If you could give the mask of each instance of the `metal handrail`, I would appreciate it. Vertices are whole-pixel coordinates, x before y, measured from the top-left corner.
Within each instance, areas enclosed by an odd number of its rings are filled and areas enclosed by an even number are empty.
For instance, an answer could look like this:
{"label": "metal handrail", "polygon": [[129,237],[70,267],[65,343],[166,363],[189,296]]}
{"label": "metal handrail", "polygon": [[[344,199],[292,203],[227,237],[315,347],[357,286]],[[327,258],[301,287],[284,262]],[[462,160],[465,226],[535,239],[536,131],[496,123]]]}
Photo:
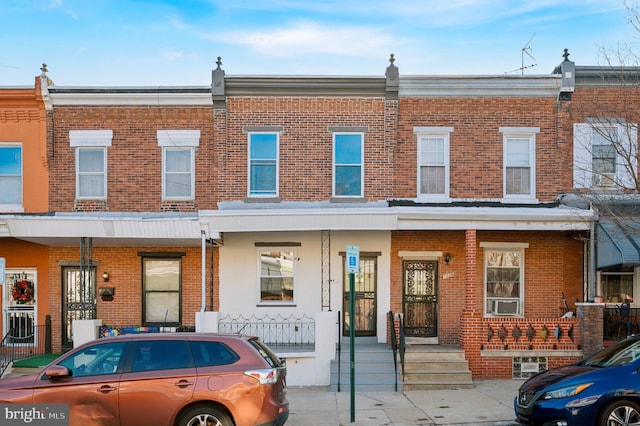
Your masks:
{"label": "metal handrail", "polygon": [[52,353],[51,321],[51,317],[47,315],[45,320],[45,324],[29,327],[26,326],[10,328],[0,343],[0,376],[2,376],[8,367],[15,361],[39,355],[48,354]]}
{"label": "metal handrail", "polygon": [[399,350],[401,365],[402,378],[404,382],[405,376],[405,357],[406,343],[404,330],[403,319],[402,315],[398,315],[400,339]]}
{"label": "metal handrail", "polygon": [[340,392],[341,390],[341,342],[342,340],[341,313],[342,312],[338,311],[338,315],[337,324],[338,330],[337,334],[338,338],[337,345],[337,366],[338,370],[337,375],[338,378],[337,383],[337,391]]}
{"label": "metal handrail", "polygon": [[398,375],[397,356],[398,346],[395,328],[395,324],[394,315],[392,311],[388,311],[388,320],[390,325],[391,343],[392,350],[393,354],[393,359],[395,376],[394,381],[395,379],[395,391],[398,392]]}

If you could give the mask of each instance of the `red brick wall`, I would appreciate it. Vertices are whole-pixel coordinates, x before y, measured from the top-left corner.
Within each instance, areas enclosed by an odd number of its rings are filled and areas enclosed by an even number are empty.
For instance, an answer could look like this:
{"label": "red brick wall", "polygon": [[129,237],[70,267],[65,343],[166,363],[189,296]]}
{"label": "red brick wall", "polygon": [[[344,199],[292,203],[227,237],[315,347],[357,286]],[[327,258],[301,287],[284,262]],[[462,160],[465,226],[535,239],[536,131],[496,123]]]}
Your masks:
{"label": "red brick wall", "polygon": [[571,184],[571,169],[558,168],[558,159],[566,155],[566,150],[559,140],[556,129],[558,122],[556,98],[488,97],[461,97],[455,98],[434,97],[430,98],[403,98],[399,100],[398,145],[395,155],[396,166],[394,171],[395,181],[394,196],[400,198],[417,196],[416,179],[417,138],[413,131],[415,126],[439,126],[454,127],[450,137],[450,197],[455,198],[503,198],[503,134],[499,131],[499,127],[539,127],[540,131],[536,136],[536,182],[537,198],[541,201],[551,201],[556,199],[559,189]]}
{"label": "red brick wall", "polygon": [[[87,211],[104,210],[109,211],[156,212],[168,209],[162,202],[162,148],[158,146],[157,130],[200,130],[200,145],[196,149],[196,169],[195,202],[177,203],[174,210],[191,211],[216,208],[218,182],[215,158],[212,109],[204,107],[96,107],[87,106],[83,107],[57,107],[53,115],[55,120],[53,146],[50,162],[50,211],[69,211],[78,210]],[[107,148],[107,203],[84,202],[75,207],[75,149],[69,146],[69,130],[113,130],[112,146]]]}
{"label": "red brick wall", "polygon": [[[156,247],[94,247],[92,254],[93,262],[97,263],[97,287],[115,287],[115,293],[113,301],[103,301],[97,296],[97,318],[102,319],[103,325],[118,326],[129,326],[142,325],[142,259],[138,252],[182,252],[187,253],[182,258],[182,325],[195,325],[195,312],[201,309],[201,248],[185,247],[160,248]],[[62,271],[65,264],[78,264],[79,254],[78,248],[70,247],[54,247],[50,249],[49,274],[48,312],[52,317],[52,330],[54,351],[60,351],[62,331]],[[211,270],[209,250],[207,248],[206,294],[207,310],[212,310],[209,302],[211,294]],[[219,277],[215,276],[213,301],[214,300],[213,310],[219,310]],[[214,249],[214,270],[218,271],[218,249]],[[102,273],[106,271],[109,275],[109,280],[106,284],[102,278]]]}
{"label": "red brick wall", "polygon": [[[581,293],[583,280],[582,275],[582,259],[579,254],[582,249],[582,242],[573,234],[556,232],[494,231],[477,231],[475,284],[476,288],[471,297],[473,305],[468,307],[479,315],[483,313],[484,281],[484,251],[480,246],[480,242],[515,242],[528,243],[529,247],[525,251],[525,316],[530,318],[541,317],[559,317],[563,290],[569,301],[570,307],[574,307],[571,297]],[[465,231],[393,231],[391,246],[391,311],[402,312],[403,279],[402,268],[402,259],[397,255],[401,251],[439,251],[451,254],[452,261],[447,265],[440,259],[438,273],[438,332],[439,342],[443,344],[459,344],[461,328],[461,318],[465,304],[465,293],[470,290],[465,286],[465,275],[467,271],[467,265],[465,261]],[[466,334],[474,330],[463,330]]]}
{"label": "red brick wall", "polygon": [[332,197],[332,168],[333,154],[332,133],[327,129],[331,126],[367,126],[368,130],[364,135],[365,168],[364,195],[370,201],[386,199],[391,195],[392,176],[390,163],[385,150],[385,102],[383,98],[348,98],[320,97],[316,98],[296,97],[229,97],[227,103],[227,118],[228,126],[226,154],[226,167],[218,179],[226,184],[220,195],[222,201],[244,199],[247,195],[247,134],[243,133],[244,126],[284,126],[280,139],[280,167],[279,196],[284,201],[326,201]]}

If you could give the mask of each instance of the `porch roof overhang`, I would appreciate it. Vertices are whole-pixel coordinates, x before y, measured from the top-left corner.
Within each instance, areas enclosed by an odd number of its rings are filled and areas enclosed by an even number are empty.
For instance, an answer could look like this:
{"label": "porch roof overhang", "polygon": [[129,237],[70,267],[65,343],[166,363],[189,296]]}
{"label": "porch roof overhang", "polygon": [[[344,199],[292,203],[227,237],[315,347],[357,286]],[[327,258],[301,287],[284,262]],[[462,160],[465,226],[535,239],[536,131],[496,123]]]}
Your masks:
{"label": "porch roof overhang", "polygon": [[201,223],[198,214],[128,213],[57,213],[51,214],[0,215],[0,237],[10,237],[47,246],[78,246],[80,237],[92,237],[92,246],[199,246],[202,242],[203,231],[208,239],[220,240],[219,234],[209,232],[206,223]]}
{"label": "porch roof overhang", "polygon": [[549,208],[514,206],[389,206],[386,201],[368,203],[273,203],[258,206],[247,203],[223,203],[219,210],[205,210],[195,213],[67,213],[0,215],[0,237],[10,237],[47,246],[78,246],[80,237],[92,237],[94,246],[200,246],[203,236],[215,244],[221,244],[224,233],[317,231],[323,230],[344,231],[441,230],[472,230],[589,231],[592,218],[591,210],[559,206]]}
{"label": "porch roof overhang", "polygon": [[513,206],[491,207],[473,206],[396,206],[386,207],[387,201],[380,203],[372,203],[371,208],[363,204],[351,206],[339,205],[316,207],[283,208],[272,205],[259,208],[249,208],[241,203],[231,203],[218,210],[200,211],[200,220],[208,222],[209,228],[220,233],[235,232],[307,231],[314,230],[351,230],[356,231],[389,230],[464,230],[468,229],[491,230],[585,231],[590,229],[592,214],[590,210],[560,206],[548,208]]}
{"label": "porch roof overhang", "polygon": [[613,220],[609,219],[605,217],[601,217],[598,223],[596,241],[597,247],[596,268],[600,269],[608,267],[621,265],[626,266],[640,266],[640,228],[634,226],[633,229],[625,229]]}

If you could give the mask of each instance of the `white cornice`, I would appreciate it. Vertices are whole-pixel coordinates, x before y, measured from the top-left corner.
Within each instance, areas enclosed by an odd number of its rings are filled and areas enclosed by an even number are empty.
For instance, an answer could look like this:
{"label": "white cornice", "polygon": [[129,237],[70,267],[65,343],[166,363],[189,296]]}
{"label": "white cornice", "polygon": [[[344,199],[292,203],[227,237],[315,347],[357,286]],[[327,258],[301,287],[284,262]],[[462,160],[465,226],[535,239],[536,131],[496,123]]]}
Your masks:
{"label": "white cornice", "polygon": [[131,92],[116,90],[84,90],[81,88],[69,88],[58,91],[50,90],[50,98],[53,106],[83,106],[87,105],[108,106],[213,106],[212,96],[210,91],[184,91],[176,89],[174,92],[164,90],[162,91],[129,91]]}
{"label": "white cornice", "polygon": [[532,97],[548,97],[557,98],[561,84],[561,75],[545,75],[543,76],[425,76],[401,77],[399,81],[399,97],[460,97],[483,96]]}

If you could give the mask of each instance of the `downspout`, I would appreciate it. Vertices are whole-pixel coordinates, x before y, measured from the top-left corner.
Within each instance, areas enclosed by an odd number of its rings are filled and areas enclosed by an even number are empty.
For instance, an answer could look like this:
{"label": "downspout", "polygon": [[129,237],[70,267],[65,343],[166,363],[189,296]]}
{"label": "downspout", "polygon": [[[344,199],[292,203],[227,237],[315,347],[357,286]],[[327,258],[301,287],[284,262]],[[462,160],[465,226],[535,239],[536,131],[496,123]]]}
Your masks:
{"label": "downspout", "polygon": [[596,282],[595,284],[596,272],[596,264],[595,241],[595,225],[598,220],[598,216],[597,211],[593,209],[593,204],[590,204],[590,210],[593,212],[590,226],[590,230],[589,265],[589,292],[587,300],[590,302],[594,302]]}
{"label": "downspout", "polygon": [[201,305],[200,312],[205,312],[206,308],[206,242],[207,238],[208,222],[200,222],[201,232]]}

